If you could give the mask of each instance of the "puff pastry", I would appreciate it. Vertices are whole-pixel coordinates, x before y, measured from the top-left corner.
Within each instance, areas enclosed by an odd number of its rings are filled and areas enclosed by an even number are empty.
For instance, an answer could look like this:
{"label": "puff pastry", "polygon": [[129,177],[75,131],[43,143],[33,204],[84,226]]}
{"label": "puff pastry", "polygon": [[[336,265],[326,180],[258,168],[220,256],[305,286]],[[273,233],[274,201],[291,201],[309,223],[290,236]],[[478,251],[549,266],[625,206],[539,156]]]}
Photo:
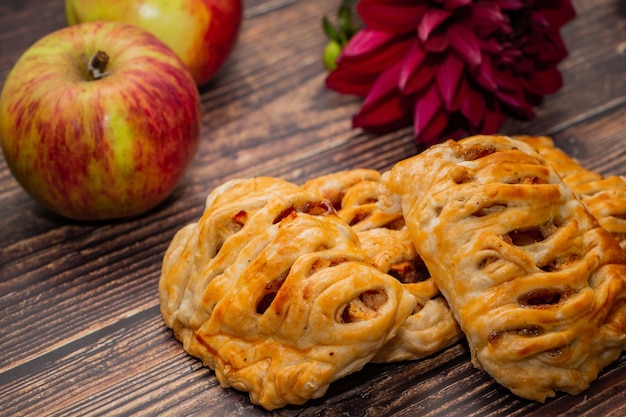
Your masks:
{"label": "puff pastry", "polygon": [[610,232],[619,243],[622,249],[626,251],[626,179],[622,176],[613,176],[605,177],[598,173],[588,170],[581,166],[579,162],[555,146],[554,141],[548,136],[515,136],[514,138],[530,144],[537,150],[562,178],[564,182],[570,186],[600,223],[603,228]]}
{"label": "puff pastry", "polygon": [[431,147],[423,153],[399,163],[383,175],[379,196],[381,208],[389,213],[402,212],[413,241],[467,337],[474,365],[490,374],[495,380],[521,397],[542,402],[560,390],[574,395],[586,389],[602,368],[619,357],[624,346],[626,314],[626,255],[616,242],[597,222],[571,190],[537,152],[528,144],[502,136],[474,136],[457,142],[451,141]]}
{"label": "puff pastry", "polygon": [[303,188],[313,191],[331,203],[340,217],[346,221],[357,233],[361,247],[380,270],[393,276],[401,282],[408,291],[416,297],[417,305],[395,337],[386,344],[373,358],[372,362],[388,362],[419,359],[433,354],[450,345],[462,337],[462,333],[447,304],[414,247],[401,213],[387,214],[378,209],[378,188],[381,174],[377,171],[370,169],[354,169],[333,173],[312,179],[303,184]]}
{"label": "puff pastry", "polygon": [[181,229],[175,236],[165,254],[159,288],[162,315],[188,353],[199,358],[214,371],[221,385],[248,392],[251,402],[271,410],[290,404],[300,404],[323,395],[331,382],[361,368],[395,335],[415,306],[416,300],[398,281],[374,267],[359,246],[355,232],[338,217],[330,204],[313,193],[280,179],[263,177],[230,181],[215,189],[207,198],[205,211],[200,220]]}

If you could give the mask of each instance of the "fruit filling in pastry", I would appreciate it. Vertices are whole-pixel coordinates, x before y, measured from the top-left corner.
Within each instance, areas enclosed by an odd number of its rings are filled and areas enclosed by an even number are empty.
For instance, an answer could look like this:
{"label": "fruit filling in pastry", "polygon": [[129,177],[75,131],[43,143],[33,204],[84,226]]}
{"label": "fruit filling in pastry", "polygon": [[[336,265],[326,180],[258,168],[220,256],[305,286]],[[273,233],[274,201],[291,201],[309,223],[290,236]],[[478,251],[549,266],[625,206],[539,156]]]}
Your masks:
{"label": "fruit filling in pastry", "polygon": [[373,358],[372,362],[390,362],[404,360],[416,360],[433,354],[450,345],[462,337],[462,333],[449,308],[446,301],[440,293],[428,270],[414,248],[401,213],[389,214],[382,212],[378,206],[378,189],[381,174],[377,171],[370,169],[355,169],[332,173],[307,181],[302,187],[316,193],[331,203],[340,217],[346,221],[358,235],[361,247],[380,270],[398,279],[410,293],[414,295],[418,301],[415,309],[393,339],[388,342]]}
{"label": "fruit filling in pastry", "polygon": [[380,208],[389,214],[402,213],[414,245],[451,308],[467,339],[474,365],[490,374],[495,380],[521,397],[542,401],[560,391],[576,394],[586,389],[602,369],[620,356],[625,344],[626,302],[626,255],[614,238],[601,227],[586,207],[533,147],[524,142],[501,136],[474,136],[457,142],[449,141],[432,147],[421,154],[400,162],[382,176],[379,196]]}
{"label": "fruit filling in pastry", "polygon": [[622,176],[610,176],[606,177],[582,167],[579,162],[555,146],[554,142],[551,138],[544,136],[516,136],[515,139],[531,144],[544,158],[563,180],[567,184],[571,187],[599,222],[601,226],[612,234],[615,239],[619,242],[622,249],[626,251],[626,178]]}
{"label": "fruit filling in pastry", "polygon": [[310,191],[276,178],[261,177],[229,181],[216,189],[207,198],[205,211],[199,221],[182,228],[175,236],[165,254],[159,288],[162,316],[188,353],[199,358],[214,371],[221,385],[248,392],[251,402],[271,410],[290,404],[300,404],[323,395],[330,383],[362,368],[398,331],[415,308],[416,300],[399,281],[377,269],[359,246],[356,234],[336,213],[331,204]]}

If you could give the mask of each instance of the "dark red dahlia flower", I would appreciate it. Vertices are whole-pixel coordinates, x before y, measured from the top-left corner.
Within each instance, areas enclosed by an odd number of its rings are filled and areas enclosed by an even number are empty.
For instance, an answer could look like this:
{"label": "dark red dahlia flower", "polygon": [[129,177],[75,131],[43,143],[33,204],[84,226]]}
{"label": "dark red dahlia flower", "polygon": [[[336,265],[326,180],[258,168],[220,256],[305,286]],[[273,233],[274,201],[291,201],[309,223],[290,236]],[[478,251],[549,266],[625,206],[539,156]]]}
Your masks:
{"label": "dark red dahlia flower", "polygon": [[426,144],[432,144],[451,137],[480,133],[495,134],[506,117],[526,119],[534,117],[533,107],[539,104],[545,95],[554,93],[562,86],[562,76],[556,65],[568,55],[559,32],[560,28],[576,15],[570,0],[360,0],[357,9],[365,26],[351,38],[337,59],[337,68],[330,73],[326,81],[327,87],[341,93],[365,96],[362,107],[353,119],[353,126],[380,132],[390,131],[413,123],[416,140]]}

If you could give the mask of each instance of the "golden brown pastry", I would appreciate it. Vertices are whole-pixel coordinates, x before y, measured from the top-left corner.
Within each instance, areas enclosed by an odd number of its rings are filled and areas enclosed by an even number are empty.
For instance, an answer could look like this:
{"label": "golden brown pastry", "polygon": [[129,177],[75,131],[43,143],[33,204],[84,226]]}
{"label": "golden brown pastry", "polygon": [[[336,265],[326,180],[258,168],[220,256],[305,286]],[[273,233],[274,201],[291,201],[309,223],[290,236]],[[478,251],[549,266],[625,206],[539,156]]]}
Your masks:
{"label": "golden brown pastry", "polygon": [[380,228],[391,229],[399,229],[405,226],[404,220],[401,214],[387,214],[377,208],[379,179],[381,175],[377,170],[361,168],[332,173],[309,180],[301,187],[314,192],[331,203],[338,213],[357,233],[361,231]]}
{"label": "golden brown pastry", "polygon": [[621,248],[626,251],[626,179],[622,176],[612,176],[606,177],[582,167],[579,162],[555,146],[554,141],[548,136],[516,136],[514,138],[530,144],[535,148],[582,200],[589,210],[597,219],[602,227],[609,231],[620,244]]}
{"label": "golden brown pastry", "polygon": [[555,390],[575,394],[585,390],[602,368],[619,357],[624,346],[626,314],[626,255],[615,241],[597,222],[571,190],[530,145],[502,136],[475,136],[456,142],[450,141],[432,147],[423,153],[399,163],[382,176],[380,197],[381,208],[390,213],[403,213],[413,241],[467,337],[474,365],[486,371],[497,381],[519,396],[539,401],[555,395]]}
{"label": "golden brown pastry", "polygon": [[462,333],[449,308],[413,245],[401,213],[387,214],[381,211],[377,206],[380,175],[379,171],[368,169],[355,169],[333,173],[307,181],[302,187],[316,193],[330,202],[340,216],[357,232],[361,247],[380,270],[397,278],[418,301],[415,309],[393,339],[388,342],[373,358],[373,362],[387,362],[419,359],[430,355],[450,345],[462,337]]}
{"label": "golden brown pastry", "polygon": [[393,338],[415,306],[416,300],[398,281],[374,267],[358,245],[358,239],[350,227],[338,217],[329,203],[293,184],[274,178],[262,178],[229,181],[215,190],[207,198],[206,209],[200,220],[183,228],[176,234],[165,255],[159,289],[162,315],[188,353],[199,358],[214,371],[221,385],[248,392],[252,402],[270,410],[290,404],[300,404],[323,395],[331,382],[359,369],[371,359],[389,339]]}

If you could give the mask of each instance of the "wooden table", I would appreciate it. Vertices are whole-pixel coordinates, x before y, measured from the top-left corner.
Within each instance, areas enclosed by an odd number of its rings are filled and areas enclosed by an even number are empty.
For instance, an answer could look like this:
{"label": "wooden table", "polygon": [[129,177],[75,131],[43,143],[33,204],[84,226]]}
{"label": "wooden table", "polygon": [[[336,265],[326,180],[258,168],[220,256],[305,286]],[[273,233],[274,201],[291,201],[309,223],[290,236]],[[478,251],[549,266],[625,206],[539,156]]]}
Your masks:
{"label": "wooden table", "polygon": [[[418,151],[410,127],[381,137],[350,128],[350,118],[360,108],[361,100],[324,89],[325,72],[320,57],[326,41],[321,29],[321,16],[334,14],[340,0],[245,0],[245,16],[238,45],[219,77],[201,89],[203,132],[199,152],[180,187],[161,207],[135,220],[94,223],[70,222],[43,210],[21,189],[0,157],[0,415],[266,415],[264,411],[250,404],[246,393],[220,388],[212,372],[187,355],[164,324],[159,311],[157,289],[162,257],[176,230],[200,217],[207,192],[229,178],[269,175],[300,183],[317,175],[348,168],[365,167],[383,170]],[[277,416],[452,415],[626,415],[626,354],[606,369],[587,391],[578,396],[560,395],[542,405],[517,398],[470,364],[467,346],[461,342],[425,360],[387,365],[372,365],[334,384],[323,398],[273,412]],[[585,166],[605,174],[626,174],[626,2],[619,0],[575,0],[578,16],[561,31],[571,55],[561,64],[565,86],[537,109],[537,118],[529,122],[508,122],[501,128],[503,133],[547,134]],[[0,86],[20,54],[37,39],[65,25],[62,0],[3,0],[0,4]]]}

